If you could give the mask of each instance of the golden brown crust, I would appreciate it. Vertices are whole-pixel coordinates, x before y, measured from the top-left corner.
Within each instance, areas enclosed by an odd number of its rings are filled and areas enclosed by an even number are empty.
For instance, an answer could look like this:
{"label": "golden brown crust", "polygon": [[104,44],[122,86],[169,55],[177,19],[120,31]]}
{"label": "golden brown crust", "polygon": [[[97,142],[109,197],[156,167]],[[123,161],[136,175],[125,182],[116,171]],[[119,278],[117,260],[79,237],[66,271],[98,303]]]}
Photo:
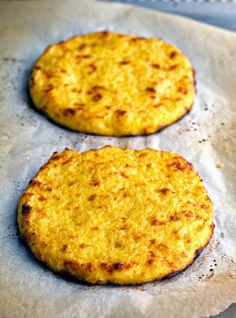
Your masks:
{"label": "golden brown crust", "polygon": [[212,203],[207,194],[201,180],[191,164],[176,154],[148,149],[136,151],[108,146],[97,150],[91,150],[81,153],[69,150],[59,153],[54,153],[50,160],[39,171],[29,185],[19,202],[18,221],[20,232],[36,257],[56,272],[68,273],[77,279],[100,284],[111,282],[122,285],[129,284],[137,284],[169,277],[187,268],[194,260],[199,253],[208,243],[213,234],[212,213]]}
{"label": "golden brown crust", "polygon": [[[171,124],[185,115],[193,105],[195,92],[193,70],[190,63],[180,51],[173,46],[165,43],[159,39],[142,38],[142,40],[138,37],[107,32],[105,37],[98,32],[72,38],[65,42],[50,46],[35,63],[30,82],[30,91],[35,107],[55,122],[70,129],[93,134],[122,136],[135,135],[146,135],[154,133]],[[77,53],[81,51],[87,54]]]}

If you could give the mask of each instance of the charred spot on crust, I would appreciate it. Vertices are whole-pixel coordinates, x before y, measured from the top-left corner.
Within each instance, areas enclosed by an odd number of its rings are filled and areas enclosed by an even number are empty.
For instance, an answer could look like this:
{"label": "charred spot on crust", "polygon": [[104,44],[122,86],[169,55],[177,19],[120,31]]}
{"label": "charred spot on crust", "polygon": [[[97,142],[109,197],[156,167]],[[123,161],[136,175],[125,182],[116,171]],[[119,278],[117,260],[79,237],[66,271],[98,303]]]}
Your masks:
{"label": "charred spot on crust", "polygon": [[178,88],[178,92],[184,95],[186,95],[188,93],[188,89],[186,87],[182,87],[182,86]]}
{"label": "charred spot on crust", "polygon": [[100,32],[99,33],[99,34],[101,38],[105,37],[109,35],[109,31],[105,30]]}
{"label": "charred spot on crust", "polygon": [[123,198],[129,197],[129,192],[124,192],[123,194]]}
{"label": "charred spot on crust", "polygon": [[63,157],[61,155],[56,152],[53,154],[53,158],[52,156],[51,161],[57,161],[61,159]]}
{"label": "charred spot on crust", "polygon": [[93,194],[88,197],[88,201],[94,201],[97,195],[95,194]]}
{"label": "charred spot on crust", "polygon": [[107,272],[111,274],[112,273],[115,271],[120,271],[125,269],[129,269],[134,263],[135,262],[127,263],[115,262],[117,263],[110,264],[104,263],[100,263],[100,268],[107,271]]}
{"label": "charred spot on crust", "polygon": [[94,269],[94,265],[92,263],[88,263],[87,265],[86,263],[85,270],[88,272],[92,272]]}
{"label": "charred spot on crust", "polygon": [[129,178],[124,172],[120,172],[120,175],[124,178],[128,179]]}
{"label": "charred spot on crust", "polygon": [[145,235],[143,234],[135,234],[133,237],[134,241],[138,241]]}
{"label": "charred spot on crust", "polygon": [[188,236],[185,240],[186,243],[189,244],[191,243],[191,240]]}
{"label": "charred spot on crust", "polygon": [[87,247],[87,244],[83,243],[82,243],[78,246],[83,249]]}
{"label": "charred spot on crust", "polygon": [[139,158],[147,157],[148,155],[148,153],[141,153],[140,155],[139,153]]}
{"label": "charred spot on crust", "polygon": [[68,158],[68,159],[63,161],[62,164],[63,165],[65,165],[71,162],[72,160],[72,158]]}
{"label": "charred spot on crust", "polygon": [[171,52],[169,56],[171,59],[175,58],[178,54],[178,53],[174,51],[172,52]]}
{"label": "charred spot on crust", "polygon": [[178,64],[175,64],[169,67],[169,69],[170,71],[175,70],[178,66]]}
{"label": "charred spot on crust", "polygon": [[210,226],[210,228],[213,235],[214,232],[215,224],[213,222]]}
{"label": "charred spot on crust", "polygon": [[95,226],[90,229],[94,231],[95,231],[99,229],[99,227],[97,226]]}
{"label": "charred spot on crust", "polygon": [[126,65],[130,63],[130,61],[122,61],[118,63],[121,65]]}
{"label": "charred spot on crust", "polygon": [[164,225],[165,223],[165,222],[157,220],[159,219],[154,218],[151,220],[151,225],[155,226],[156,225]]}
{"label": "charred spot on crust", "polygon": [[90,58],[90,55],[86,54],[88,55],[84,55],[78,56],[81,58],[85,59]]}
{"label": "charred spot on crust", "polygon": [[149,254],[151,258],[155,258],[155,254],[152,250],[148,252],[150,253]]}
{"label": "charred spot on crust", "polygon": [[113,270],[112,266],[106,263],[101,263],[100,266],[101,269],[105,270],[109,273],[112,273],[113,271]]}
{"label": "charred spot on crust", "polygon": [[32,207],[31,206],[27,204],[23,204],[22,207],[21,211],[23,215],[27,215],[32,211]]}
{"label": "charred spot on crust", "polygon": [[191,211],[183,211],[184,215],[188,218],[192,218],[194,215],[195,214]]}
{"label": "charred spot on crust", "polygon": [[170,189],[166,188],[160,188],[162,189],[157,189],[157,192],[162,193],[160,194],[166,195],[169,191],[170,193]]}
{"label": "charred spot on crust", "polygon": [[186,162],[182,164],[178,161],[174,161],[172,164],[168,165],[168,167],[172,167],[176,170],[181,170],[179,171],[187,170],[192,171],[193,169],[193,165],[190,163],[186,161]]}
{"label": "charred spot on crust", "polygon": [[177,161],[173,162],[172,164],[168,165],[168,167],[172,167],[177,170],[183,171],[184,169],[184,168],[181,164],[180,162],[175,162]]}
{"label": "charred spot on crust", "polygon": [[113,269],[118,271],[124,269],[125,268],[125,264],[118,262],[116,263],[114,263],[112,267],[113,267]]}
{"label": "charred spot on crust", "polygon": [[139,40],[144,40],[147,38],[143,37],[134,37],[136,38],[131,38],[130,42],[131,41],[132,42],[141,41]]}
{"label": "charred spot on crust", "polygon": [[[81,90],[77,88],[73,88],[72,87],[71,92],[78,93],[82,92],[81,91]],[[76,103],[75,102],[75,104],[76,104]]]}
{"label": "charred spot on crust", "polygon": [[78,48],[79,50],[83,50],[87,45],[83,43],[84,44],[80,44]]}
{"label": "charred spot on crust", "polygon": [[174,214],[170,216],[170,220],[173,221],[177,221],[181,218],[176,214],[178,213],[174,213]]}
{"label": "charred spot on crust", "polygon": [[92,98],[92,100],[96,102],[97,101],[99,101],[102,97],[103,96],[99,93],[95,94]]}
{"label": "charred spot on crust", "polygon": [[119,109],[114,112],[119,116],[124,116],[127,112],[125,110],[121,110]]}
{"label": "charred spot on crust", "polygon": [[102,89],[105,89],[105,87],[100,85],[95,85],[90,88],[95,91]]}
{"label": "charred spot on crust", "polygon": [[148,265],[151,265],[152,264],[154,260],[153,259],[149,259],[147,262]]}
{"label": "charred spot on crust", "polygon": [[90,184],[94,186],[96,186],[100,185],[100,182],[97,180],[92,180]]}
{"label": "charred spot on crust", "polygon": [[97,67],[93,64],[92,63],[88,65],[90,69],[89,72],[89,74],[91,74],[97,70]]}
{"label": "charred spot on crust", "polygon": [[100,268],[105,269],[107,269],[108,265],[107,263],[100,263]]}
{"label": "charred spot on crust", "polygon": [[159,251],[160,250],[163,251],[168,249],[168,248],[165,244],[161,243],[160,244],[159,243],[157,247]]}
{"label": "charred spot on crust", "polygon": [[156,92],[155,88],[151,87],[147,87],[146,90],[148,92],[155,93]]}
{"label": "charred spot on crust", "polygon": [[161,68],[160,64],[156,63],[151,64],[152,67],[157,69],[161,69]]}
{"label": "charred spot on crust", "polygon": [[64,244],[61,249],[62,252],[65,252],[67,249],[69,247],[65,244]]}
{"label": "charred spot on crust", "polygon": [[144,127],[142,131],[143,134],[145,135],[150,134],[150,132],[148,126],[146,127]]}
{"label": "charred spot on crust", "polygon": [[41,184],[41,182],[40,181],[36,179],[31,179],[33,180],[30,180],[29,184],[32,186],[40,186]]}
{"label": "charred spot on crust", "polygon": [[194,169],[192,164],[186,161],[186,163],[185,168],[190,171],[193,171]]}
{"label": "charred spot on crust", "polygon": [[53,84],[50,83],[49,86],[48,84],[45,90],[46,94],[47,93],[53,90],[54,88]]}
{"label": "charred spot on crust", "polygon": [[68,108],[63,110],[63,114],[64,116],[73,115],[75,114],[75,110],[73,109]]}
{"label": "charred spot on crust", "polygon": [[73,272],[77,271],[79,266],[78,265],[76,262],[72,261],[64,261],[64,265],[67,270],[68,268],[68,270]]}
{"label": "charred spot on crust", "polygon": [[175,264],[173,261],[166,260],[167,265],[172,268],[176,265]]}
{"label": "charred spot on crust", "polygon": [[35,80],[33,75],[31,75],[30,78],[30,86],[34,86],[35,84]]}
{"label": "charred spot on crust", "polygon": [[39,196],[38,200],[41,201],[45,201],[47,199],[45,197],[41,195],[42,196]]}

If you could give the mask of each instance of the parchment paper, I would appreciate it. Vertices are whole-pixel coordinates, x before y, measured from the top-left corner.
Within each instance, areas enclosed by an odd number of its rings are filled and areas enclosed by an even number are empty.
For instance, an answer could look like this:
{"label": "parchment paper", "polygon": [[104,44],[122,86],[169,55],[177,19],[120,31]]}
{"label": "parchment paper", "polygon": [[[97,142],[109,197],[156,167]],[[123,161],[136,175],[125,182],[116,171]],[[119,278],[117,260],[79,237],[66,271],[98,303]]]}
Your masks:
{"label": "parchment paper", "polygon": [[[236,300],[236,190],[235,183],[236,171],[235,167],[236,149],[235,129],[236,109],[236,38],[235,34],[185,19],[129,6],[93,1],[12,1],[0,3],[0,171],[1,178],[0,227],[0,317],[14,317],[148,317],[169,318],[173,317],[188,318],[200,317],[218,313]],[[135,149],[147,147],[178,152],[195,165],[203,179],[214,203],[214,211],[215,234],[209,246],[191,267],[181,274],[171,279],[136,287],[92,286],[63,279],[38,263],[19,239],[16,223],[16,211],[18,200],[28,182],[53,151],[60,151],[66,147],[82,150],[101,147],[107,144],[126,146]],[[49,44],[65,39],[73,35],[102,29],[138,34],[145,36],[156,36],[176,45],[189,57],[196,70],[197,78],[197,95],[194,107],[190,114],[177,123],[159,133],[146,137],[116,138],[92,136],[71,132],[52,123],[34,110],[27,94],[27,83],[29,74],[34,61]]]}

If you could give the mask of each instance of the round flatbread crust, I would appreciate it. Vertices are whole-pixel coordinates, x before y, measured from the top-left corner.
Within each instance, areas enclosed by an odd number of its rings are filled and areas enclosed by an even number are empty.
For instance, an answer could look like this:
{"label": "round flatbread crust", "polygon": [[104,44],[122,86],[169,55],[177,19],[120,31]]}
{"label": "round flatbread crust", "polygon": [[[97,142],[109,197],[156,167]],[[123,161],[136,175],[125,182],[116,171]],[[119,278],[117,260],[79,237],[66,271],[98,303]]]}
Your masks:
{"label": "round flatbread crust", "polygon": [[148,149],[135,151],[108,146],[101,149],[82,152],[67,149],[61,153],[55,153],[30,182],[19,203],[18,210],[18,222],[21,235],[37,258],[57,273],[66,273],[79,280],[100,284],[111,282],[117,284],[139,284],[172,276],[188,267],[208,243],[212,236],[214,227],[212,221],[213,207],[202,181],[191,164],[177,154]]}
{"label": "round flatbread crust", "polygon": [[66,41],[49,46],[36,62],[31,75],[30,86],[30,91],[35,107],[57,123],[76,131],[102,135],[124,136],[129,135],[144,135],[153,133],[175,122],[187,113],[193,105],[195,93],[193,69],[189,61],[179,49],[157,38],[146,38],[110,32],[97,32],[74,37]]}

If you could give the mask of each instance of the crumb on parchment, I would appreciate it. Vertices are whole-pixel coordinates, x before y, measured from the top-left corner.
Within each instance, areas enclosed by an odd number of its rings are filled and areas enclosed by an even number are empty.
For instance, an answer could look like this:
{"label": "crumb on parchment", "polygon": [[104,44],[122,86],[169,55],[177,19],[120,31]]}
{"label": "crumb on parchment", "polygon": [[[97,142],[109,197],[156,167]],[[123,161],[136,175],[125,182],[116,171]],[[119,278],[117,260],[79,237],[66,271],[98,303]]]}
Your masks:
{"label": "crumb on parchment", "polygon": [[220,169],[224,168],[224,164],[220,162],[217,162],[216,165],[217,168]]}

